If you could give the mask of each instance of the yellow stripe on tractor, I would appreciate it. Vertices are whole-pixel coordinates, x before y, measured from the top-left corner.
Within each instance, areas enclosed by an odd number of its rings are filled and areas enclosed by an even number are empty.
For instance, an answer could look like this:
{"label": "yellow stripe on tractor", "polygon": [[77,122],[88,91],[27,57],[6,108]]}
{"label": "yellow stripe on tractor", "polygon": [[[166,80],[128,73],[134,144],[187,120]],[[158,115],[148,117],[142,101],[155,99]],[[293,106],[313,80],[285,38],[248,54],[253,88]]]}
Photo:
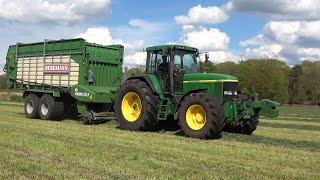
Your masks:
{"label": "yellow stripe on tractor", "polygon": [[208,83],[223,82],[238,82],[238,80],[191,80],[189,81],[183,81],[183,83]]}

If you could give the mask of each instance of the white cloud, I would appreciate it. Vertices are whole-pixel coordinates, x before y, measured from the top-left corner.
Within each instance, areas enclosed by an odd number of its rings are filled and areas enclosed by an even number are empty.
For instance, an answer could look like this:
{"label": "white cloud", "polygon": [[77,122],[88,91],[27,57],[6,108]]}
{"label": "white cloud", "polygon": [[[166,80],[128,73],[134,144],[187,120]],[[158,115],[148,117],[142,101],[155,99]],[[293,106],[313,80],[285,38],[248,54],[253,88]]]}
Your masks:
{"label": "white cloud", "polygon": [[86,30],[87,31],[76,36],[76,38],[82,38],[86,39],[86,41],[93,43],[105,45],[119,44],[124,45],[126,49],[130,51],[135,50],[143,50],[143,49],[145,46],[145,42],[142,40],[138,40],[131,42],[127,42],[123,40],[119,39],[114,39],[111,34],[110,29],[107,27],[92,27],[94,28],[89,28]]}
{"label": "white cloud", "polygon": [[318,0],[262,0],[231,0],[231,2],[233,7],[233,11],[241,12],[269,17],[270,19],[275,20],[318,20],[320,17],[319,10],[320,12],[320,1]]}
{"label": "white cloud", "polygon": [[194,28],[191,26],[186,27],[185,25],[184,29],[183,36],[180,40],[181,43],[187,45],[191,46],[196,47],[202,51],[209,51],[226,50],[230,41],[230,39],[227,35],[226,33],[220,31],[220,30],[213,28],[208,29],[204,28]]}
{"label": "white cloud", "polygon": [[115,27],[113,27],[110,29],[112,32],[114,37],[116,37],[122,39],[126,41],[131,41],[140,40],[142,39],[151,44],[156,44],[160,42],[167,42],[171,40],[169,39],[165,39],[168,38],[168,34],[173,32],[171,30],[173,29],[175,25],[174,23],[162,22],[147,21],[140,19],[133,19],[128,22],[128,25],[124,25]]}
{"label": "white cloud", "polygon": [[132,54],[130,54],[124,57],[124,65],[127,66],[132,66],[130,67],[134,66],[139,65],[144,65],[146,64],[146,60],[147,54],[146,52],[136,52]]}
{"label": "white cloud", "polygon": [[185,25],[196,25],[213,24],[222,23],[228,20],[230,16],[229,17],[229,12],[232,8],[232,4],[231,3],[227,3],[227,4],[220,7],[215,6],[203,7],[200,5],[194,7],[190,9],[187,16],[184,15],[176,16],[175,19],[178,24]]}
{"label": "white cloud", "polygon": [[299,48],[297,52],[300,58],[300,61],[306,61],[304,60],[315,61],[320,61],[320,48]]}
{"label": "white cloud", "polygon": [[255,37],[239,43],[243,46],[252,46],[250,45],[259,46],[256,48],[247,48],[245,52],[245,57],[250,58],[280,58],[284,60],[291,65],[298,63],[305,60],[320,60],[317,51],[318,49],[319,51],[320,35],[318,32],[320,31],[320,21],[269,21],[265,26],[262,33]]}
{"label": "white cloud", "polygon": [[97,27],[95,28],[88,28],[86,31],[86,32],[80,34],[75,38],[83,38],[87,40],[88,42],[93,43],[99,44],[106,45],[114,44],[114,41],[111,35],[109,28],[105,27]]}
{"label": "white cloud", "polygon": [[284,58],[280,56],[280,53],[283,48],[282,46],[275,44],[271,45],[261,45],[260,47],[256,48],[247,48],[244,53],[244,57],[248,59],[258,59],[262,58],[267,59],[273,59],[271,58],[278,59],[282,59]]}
{"label": "white cloud", "polygon": [[11,1],[4,0],[0,0],[0,19],[22,22],[31,23],[43,23],[54,22],[60,24],[73,24],[73,23],[89,19],[94,18],[103,14],[107,14],[109,11],[110,0],[9,0]]}
{"label": "white cloud", "polygon": [[264,26],[263,33],[255,37],[245,41],[239,42],[242,46],[262,44],[277,42],[277,43],[286,45],[291,44],[300,44],[303,46],[311,46],[316,45],[317,47],[320,40],[320,34],[318,33],[320,30],[320,21],[310,21],[312,22],[304,21],[270,21]]}
{"label": "white cloud", "polygon": [[107,45],[116,44],[120,44],[124,46],[125,48],[124,66],[145,65],[146,53],[140,51],[144,50],[145,44],[146,43],[142,40],[138,40],[131,42],[127,42],[123,40],[119,39],[114,39],[112,36],[110,31],[108,27],[96,27],[94,28],[89,28],[85,31],[87,32],[82,33],[75,37],[79,38],[80,37],[85,39],[89,42],[98,44]]}
{"label": "white cloud", "polygon": [[230,61],[237,63],[242,60],[243,60],[243,58],[230,52],[226,51],[213,51],[209,52],[210,61],[212,61],[214,63],[221,63],[225,62]]}
{"label": "white cloud", "polygon": [[[230,44],[230,39],[226,33],[222,32],[218,29],[212,28],[209,29],[201,27],[197,27],[190,25],[183,25],[182,28],[183,34],[181,38],[179,39],[178,43],[198,48],[201,52],[208,52],[210,57],[209,60],[215,63],[220,63],[228,61],[237,62],[238,62],[243,59],[239,56],[231,52],[229,52],[228,48],[229,42]],[[205,60],[204,59],[204,54],[202,54],[201,59]]]}

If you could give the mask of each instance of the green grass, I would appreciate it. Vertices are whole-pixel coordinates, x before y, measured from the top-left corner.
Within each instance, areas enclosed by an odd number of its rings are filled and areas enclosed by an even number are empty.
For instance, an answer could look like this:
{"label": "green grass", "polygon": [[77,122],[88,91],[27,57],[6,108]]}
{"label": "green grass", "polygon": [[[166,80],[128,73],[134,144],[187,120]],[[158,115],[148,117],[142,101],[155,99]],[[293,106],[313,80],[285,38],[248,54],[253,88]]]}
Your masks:
{"label": "green grass", "polygon": [[320,179],[320,107],[281,107],[281,116],[276,119],[261,119],[261,124],[252,136],[223,133],[223,138],[216,140],[202,140],[183,137],[178,135],[174,132],[162,132],[158,133],[142,132],[130,132],[117,129],[116,123],[112,121],[105,124],[90,126],[84,126],[75,121],[69,120],[58,122],[26,119],[23,113],[23,107],[21,103],[0,102],[0,179],[291,179]]}

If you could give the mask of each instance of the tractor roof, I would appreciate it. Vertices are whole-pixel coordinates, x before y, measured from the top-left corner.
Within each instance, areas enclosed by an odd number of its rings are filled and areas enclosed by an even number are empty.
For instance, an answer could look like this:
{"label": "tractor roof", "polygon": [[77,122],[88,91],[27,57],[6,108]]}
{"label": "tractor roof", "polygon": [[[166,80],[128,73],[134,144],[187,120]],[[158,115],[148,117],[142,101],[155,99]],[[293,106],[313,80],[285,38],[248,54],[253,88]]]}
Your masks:
{"label": "tractor roof", "polygon": [[199,50],[196,48],[195,48],[188,46],[174,44],[170,44],[168,45],[162,45],[149,47],[145,50],[148,51],[154,51],[161,50],[165,48],[166,49],[178,49],[190,51],[195,51],[195,52]]}

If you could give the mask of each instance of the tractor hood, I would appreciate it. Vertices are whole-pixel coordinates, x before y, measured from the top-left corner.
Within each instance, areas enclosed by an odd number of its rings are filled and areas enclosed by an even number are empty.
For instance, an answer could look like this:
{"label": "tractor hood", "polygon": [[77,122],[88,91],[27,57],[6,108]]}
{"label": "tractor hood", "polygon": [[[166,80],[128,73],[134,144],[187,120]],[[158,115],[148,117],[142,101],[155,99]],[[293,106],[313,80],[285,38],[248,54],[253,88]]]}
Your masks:
{"label": "tractor hood", "polygon": [[212,82],[221,81],[238,82],[238,79],[235,77],[230,75],[220,74],[213,73],[201,74],[193,73],[191,74],[185,74],[184,77],[184,82]]}

